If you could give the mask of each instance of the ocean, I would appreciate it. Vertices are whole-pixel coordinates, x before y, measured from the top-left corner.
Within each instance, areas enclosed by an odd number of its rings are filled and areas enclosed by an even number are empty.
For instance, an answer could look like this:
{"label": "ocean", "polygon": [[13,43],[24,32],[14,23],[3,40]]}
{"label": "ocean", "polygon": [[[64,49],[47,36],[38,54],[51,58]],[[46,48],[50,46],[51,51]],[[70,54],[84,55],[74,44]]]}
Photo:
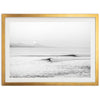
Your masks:
{"label": "ocean", "polygon": [[89,50],[85,49],[76,49],[58,48],[28,48],[23,47],[23,48],[14,47],[10,47],[10,77],[13,78],[57,78],[55,77],[64,78],[62,77],[67,78],[72,77],[81,78],[88,77],[92,76],[90,74],[91,69],[90,62],[90,54]]}

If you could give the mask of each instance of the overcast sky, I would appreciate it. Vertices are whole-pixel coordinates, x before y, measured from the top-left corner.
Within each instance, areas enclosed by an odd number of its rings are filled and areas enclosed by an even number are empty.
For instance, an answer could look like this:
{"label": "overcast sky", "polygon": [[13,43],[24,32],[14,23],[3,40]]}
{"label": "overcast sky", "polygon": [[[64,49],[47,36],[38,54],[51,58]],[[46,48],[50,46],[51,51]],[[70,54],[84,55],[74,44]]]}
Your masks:
{"label": "overcast sky", "polygon": [[10,42],[13,43],[29,43],[31,44],[36,43],[47,46],[56,47],[61,47],[74,48],[78,48],[82,47],[85,48],[89,48],[90,46],[90,39],[91,27],[91,23],[89,22],[14,22],[10,23]]}

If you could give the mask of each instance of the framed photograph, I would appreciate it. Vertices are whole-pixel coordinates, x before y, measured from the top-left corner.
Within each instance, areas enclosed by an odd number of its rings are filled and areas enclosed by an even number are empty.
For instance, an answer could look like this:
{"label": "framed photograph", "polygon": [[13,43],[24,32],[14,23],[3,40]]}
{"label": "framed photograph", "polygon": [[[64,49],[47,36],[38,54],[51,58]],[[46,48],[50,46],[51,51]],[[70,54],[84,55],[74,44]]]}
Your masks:
{"label": "framed photograph", "polygon": [[98,63],[99,50],[98,43],[99,39],[98,26],[99,22],[98,21],[98,14],[2,14],[2,85],[98,85]]}

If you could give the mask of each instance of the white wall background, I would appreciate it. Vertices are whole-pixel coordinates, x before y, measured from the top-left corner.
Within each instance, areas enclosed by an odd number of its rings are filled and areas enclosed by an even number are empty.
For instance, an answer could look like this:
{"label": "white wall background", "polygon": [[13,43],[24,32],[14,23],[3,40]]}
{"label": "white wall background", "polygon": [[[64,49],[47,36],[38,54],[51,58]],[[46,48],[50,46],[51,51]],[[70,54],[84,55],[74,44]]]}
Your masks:
{"label": "white wall background", "polygon": [[[100,86],[1,86],[0,84],[0,100],[68,100],[99,100],[100,98]],[[72,14],[76,13],[83,14],[87,13],[87,14],[91,13],[90,14],[96,13],[100,14],[100,0],[0,0],[0,15],[3,13],[39,13],[39,14],[44,13],[48,14],[50,13],[54,14],[59,13],[68,14],[72,13]],[[1,15],[0,17],[0,24],[1,22]],[[0,25],[0,31],[1,29],[1,23]],[[0,73],[0,77],[1,79],[1,75]],[[1,47],[1,42],[0,45]],[[0,72],[1,74],[1,70]]]}

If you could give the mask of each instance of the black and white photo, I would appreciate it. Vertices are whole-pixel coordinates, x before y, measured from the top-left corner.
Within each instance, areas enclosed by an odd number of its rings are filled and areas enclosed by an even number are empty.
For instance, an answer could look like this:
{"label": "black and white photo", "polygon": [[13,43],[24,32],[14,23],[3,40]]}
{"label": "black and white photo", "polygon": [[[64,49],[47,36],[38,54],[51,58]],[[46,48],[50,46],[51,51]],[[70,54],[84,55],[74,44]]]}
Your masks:
{"label": "black and white photo", "polygon": [[95,82],[95,25],[96,25],[94,17],[9,17],[5,19],[6,23],[6,26],[5,24],[6,32],[6,37],[5,35],[6,41],[6,47],[8,47],[8,49],[6,49],[7,58],[6,63],[10,66],[5,68],[7,69],[6,73],[8,82]]}

